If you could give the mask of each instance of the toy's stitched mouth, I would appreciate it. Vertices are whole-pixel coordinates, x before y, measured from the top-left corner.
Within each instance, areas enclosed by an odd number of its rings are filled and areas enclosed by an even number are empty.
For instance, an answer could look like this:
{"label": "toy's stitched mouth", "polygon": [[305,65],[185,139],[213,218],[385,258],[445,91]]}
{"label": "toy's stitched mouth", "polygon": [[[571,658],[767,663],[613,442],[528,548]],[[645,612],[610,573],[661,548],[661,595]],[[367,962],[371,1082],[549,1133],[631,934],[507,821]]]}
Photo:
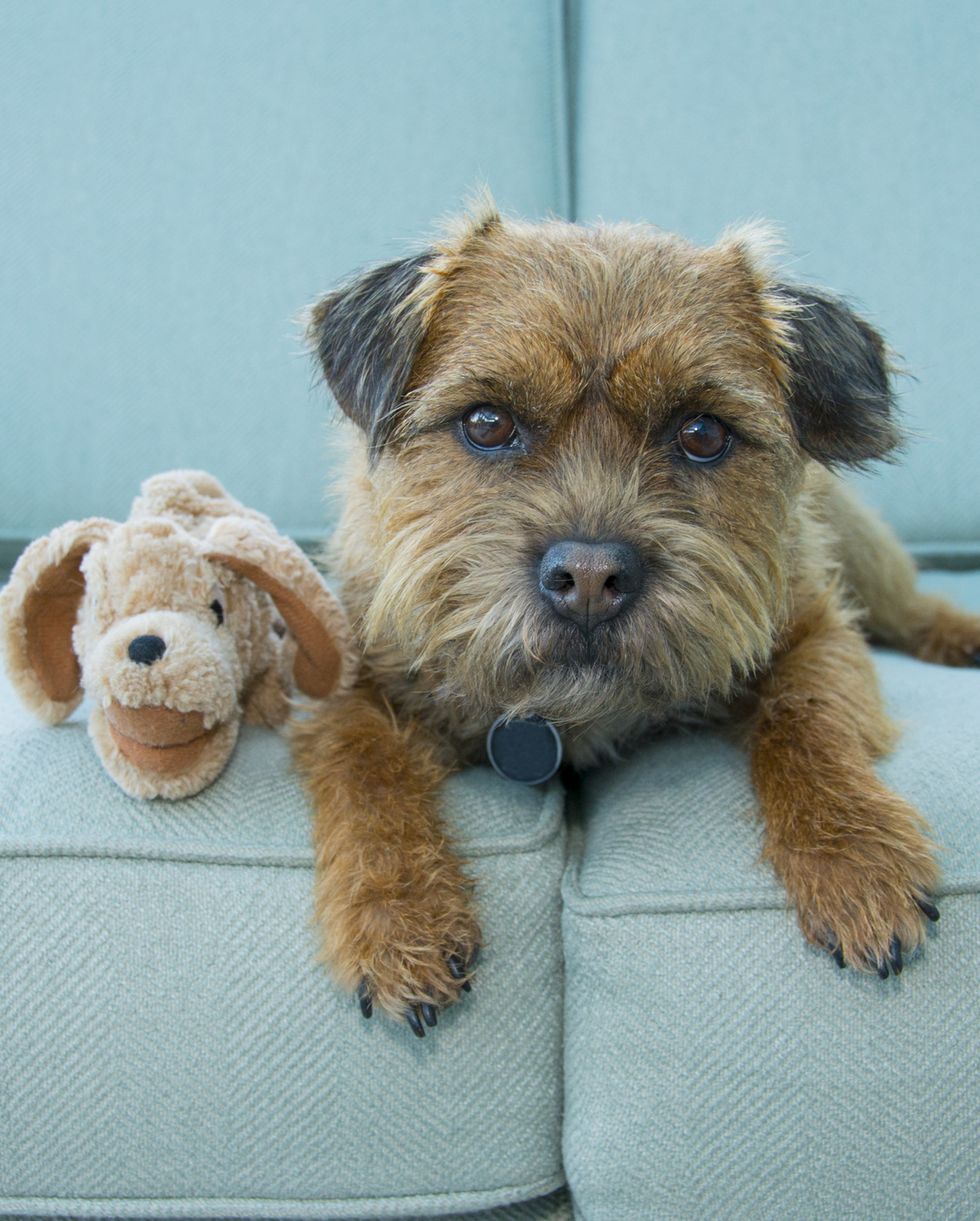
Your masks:
{"label": "toy's stitched mouth", "polygon": [[129,708],[114,702],[104,711],[112,738],[121,753],[137,767],[164,775],[172,775],[189,770],[197,762],[206,746],[220,727],[220,723],[207,730],[202,712],[182,712],[160,706]]}

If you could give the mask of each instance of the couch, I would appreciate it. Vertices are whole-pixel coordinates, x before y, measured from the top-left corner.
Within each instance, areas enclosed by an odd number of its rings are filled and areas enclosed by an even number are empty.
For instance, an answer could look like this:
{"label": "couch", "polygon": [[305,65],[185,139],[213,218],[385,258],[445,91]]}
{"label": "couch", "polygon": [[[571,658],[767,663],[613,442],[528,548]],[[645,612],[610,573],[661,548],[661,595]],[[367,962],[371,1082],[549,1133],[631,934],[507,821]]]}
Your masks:
{"label": "couch", "polygon": [[[980,738],[980,673],[940,669],[880,650],[876,658],[887,701],[905,733],[881,774],[925,812],[942,847],[941,921],[899,979],[863,977],[805,946],[761,851],[744,755],[713,732],[669,736],[566,793],[559,783],[524,789],[477,767],[449,780],[445,818],[471,863],[488,937],[475,988],[424,1041],[385,1020],[367,1023],[315,962],[308,814],[282,737],[246,728],[227,772],[200,796],[175,803],[131,801],[100,770],[79,713],[54,730],[35,724],[0,685],[0,1215],[40,1217],[281,1218],[471,1216],[484,1219],[975,1217],[980,1191],[976,1130],[980,1084]],[[327,473],[338,468],[344,432],[302,352],[294,315],[346,272],[403,251],[485,179],[507,211],[648,220],[708,241],[731,220],[764,214],[786,227],[791,273],[846,290],[884,330],[918,378],[903,382],[903,410],[913,439],[904,462],[859,483],[921,559],[925,583],[980,611],[980,506],[972,447],[979,354],[970,323],[976,279],[976,7],[834,0],[816,7],[646,0],[398,0],[75,5],[14,0],[0,8],[0,83],[7,163],[0,215],[5,274],[0,279],[0,569],[32,538],[69,517],[123,515],[143,476],[174,466],[203,467],[305,544],[325,535],[335,514]]]}

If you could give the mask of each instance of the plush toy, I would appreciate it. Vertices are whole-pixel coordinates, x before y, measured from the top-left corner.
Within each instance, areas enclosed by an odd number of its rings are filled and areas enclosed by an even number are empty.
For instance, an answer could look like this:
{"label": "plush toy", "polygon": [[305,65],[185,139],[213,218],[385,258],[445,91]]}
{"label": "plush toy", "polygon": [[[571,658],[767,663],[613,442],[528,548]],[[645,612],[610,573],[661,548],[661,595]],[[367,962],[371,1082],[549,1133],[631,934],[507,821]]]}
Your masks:
{"label": "plush toy", "polygon": [[0,596],[0,633],[12,682],[27,706],[51,725],[67,717],[87,694],[93,701],[88,730],[107,772],[130,796],[180,798],[197,792],[217,778],[233,750],[241,720],[274,726],[285,720],[293,687],[310,697],[324,697],[350,683],[354,662],[344,612],[298,546],[277,533],[269,519],[234,500],[213,477],[198,471],[173,471],[147,479],[123,524],[96,517],[63,525],[25,549]]}

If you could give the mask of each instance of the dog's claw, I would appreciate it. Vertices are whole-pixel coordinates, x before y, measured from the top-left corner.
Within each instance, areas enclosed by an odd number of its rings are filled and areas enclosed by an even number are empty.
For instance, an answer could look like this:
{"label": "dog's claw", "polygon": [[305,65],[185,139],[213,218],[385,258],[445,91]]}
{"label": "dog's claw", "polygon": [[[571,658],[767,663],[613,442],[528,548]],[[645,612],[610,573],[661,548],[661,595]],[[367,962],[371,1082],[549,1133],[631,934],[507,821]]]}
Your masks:
{"label": "dog's claw", "polygon": [[425,1038],[425,1030],[419,1012],[419,1007],[406,1009],[405,1019],[417,1038]]}
{"label": "dog's claw", "polygon": [[372,1015],[373,1011],[373,1000],[366,981],[362,981],[359,985],[356,993],[362,1015],[365,1019],[369,1019]]}
{"label": "dog's claw", "polygon": [[940,918],[940,914],[938,909],[932,901],[927,897],[923,897],[915,896],[915,902],[926,917],[932,922],[938,922]]}
{"label": "dog's claw", "polygon": [[465,965],[459,954],[453,954],[448,957],[447,962],[448,969],[454,980],[460,982],[461,990],[469,993],[472,989],[471,982],[465,978],[468,970],[475,964],[479,951],[475,948]]}
{"label": "dog's claw", "polygon": [[438,1020],[436,1007],[429,1003],[424,1003],[419,1006],[422,1017],[427,1025],[431,1028],[436,1026]]}
{"label": "dog's claw", "polygon": [[846,965],[842,949],[839,944],[831,951],[831,955],[838,967],[838,968],[843,969]]}
{"label": "dog's claw", "polygon": [[874,965],[880,979],[884,980],[889,977],[889,968],[888,964],[884,959],[872,958],[869,951],[868,960]]}
{"label": "dog's claw", "polygon": [[890,944],[889,953],[889,964],[894,975],[896,976],[900,975],[903,969],[902,948],[900,939],[896,936],[893,936]]}

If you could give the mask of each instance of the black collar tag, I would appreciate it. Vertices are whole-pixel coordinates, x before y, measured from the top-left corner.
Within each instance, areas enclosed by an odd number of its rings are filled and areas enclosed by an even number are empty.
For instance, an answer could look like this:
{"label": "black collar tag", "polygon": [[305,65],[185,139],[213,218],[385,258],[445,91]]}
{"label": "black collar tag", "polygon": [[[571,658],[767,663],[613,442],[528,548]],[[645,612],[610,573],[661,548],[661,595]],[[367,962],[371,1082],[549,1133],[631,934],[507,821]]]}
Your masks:
{"label": "black collar tag", "polygon": [[492,725],[487,736],[486,747],[489,763],[501,777],[530,785],[542,783],[552,778],[558,770],[562,760],[562,745],[559,733],[552,723],[536,716],[525,719],[508,719],[501,716]]}

